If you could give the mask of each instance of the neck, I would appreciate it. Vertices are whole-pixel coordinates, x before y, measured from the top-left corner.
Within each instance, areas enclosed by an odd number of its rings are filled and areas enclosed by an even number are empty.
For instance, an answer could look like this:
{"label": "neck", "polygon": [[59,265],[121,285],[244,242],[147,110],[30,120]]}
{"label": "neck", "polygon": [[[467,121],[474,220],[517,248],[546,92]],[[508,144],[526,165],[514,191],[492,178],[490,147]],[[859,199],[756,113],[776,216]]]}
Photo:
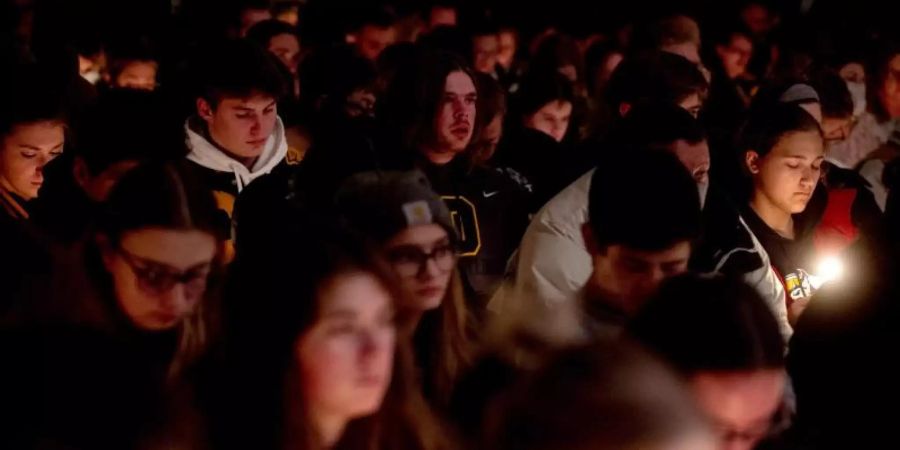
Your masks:
{"label": "neck", "polygon": [[782,236],[789,239],[793,239],[794,235],[794,227],[793,218],[791,214],[773,205],[764,198],[762,194],[755,193],[750,203],[751,208],[760,218],[765,224]]}
{"label": "neck", "polygon": [[333,448],[340,439],[347,424],[346,418],[337,415],[321,414],[314,414],[313,417],[315,426],[321,441],[322,447],[326,449]]}
{"label": "neck", "polygon": [[453,151],[442,150],[438,150],[430,148],[425,148],[422,152],[423,156],[429,161],[434,164],[440,166],[445,165],[449,163],[454,159],[455,155]]}

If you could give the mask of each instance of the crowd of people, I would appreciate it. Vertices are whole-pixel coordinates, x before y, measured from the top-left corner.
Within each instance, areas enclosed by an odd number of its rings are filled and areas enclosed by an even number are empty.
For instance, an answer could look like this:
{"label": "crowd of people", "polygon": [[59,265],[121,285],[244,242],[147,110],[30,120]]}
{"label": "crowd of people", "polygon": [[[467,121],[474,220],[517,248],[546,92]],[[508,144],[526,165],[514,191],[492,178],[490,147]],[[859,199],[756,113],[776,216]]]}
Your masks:
{"label": "crowd of people", "polygon": [[900,337],[900,196],[891,194],[900,177],[900,35],[892,30],[890,8],[843,0],[637,3],[630,5],[543,4],[535,10],[519,2],[218,0],[88,1],[10,0],[3,3],[0,90],[0,297],[0,447],[13,449],[514,450],[663,449],[703,450],[892,448],[899,371],[890,358]]}

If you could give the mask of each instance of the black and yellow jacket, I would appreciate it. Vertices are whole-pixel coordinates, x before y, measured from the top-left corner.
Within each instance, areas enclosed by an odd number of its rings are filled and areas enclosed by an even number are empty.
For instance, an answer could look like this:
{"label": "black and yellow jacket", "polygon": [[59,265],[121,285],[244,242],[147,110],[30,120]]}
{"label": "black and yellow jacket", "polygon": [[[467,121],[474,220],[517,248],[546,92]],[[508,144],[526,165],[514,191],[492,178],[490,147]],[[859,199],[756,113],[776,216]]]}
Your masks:
{"label": "black and yellow jacket", "polygon": [[287,177],[292,167],[300,163],[301,157],[299,152],[288,147],[283,124],[279,117],[272,135],[268,138],[262,153],[251,169],[228,156],[209,138],[204,126],[195,119],[189,119],[185,125],[185,129],[190,152],[186,158],[196,166],[196,173],[202,182],[210,188],[220,209],[231,219],[233,215],[236,199],[249,184],[265,176]]}

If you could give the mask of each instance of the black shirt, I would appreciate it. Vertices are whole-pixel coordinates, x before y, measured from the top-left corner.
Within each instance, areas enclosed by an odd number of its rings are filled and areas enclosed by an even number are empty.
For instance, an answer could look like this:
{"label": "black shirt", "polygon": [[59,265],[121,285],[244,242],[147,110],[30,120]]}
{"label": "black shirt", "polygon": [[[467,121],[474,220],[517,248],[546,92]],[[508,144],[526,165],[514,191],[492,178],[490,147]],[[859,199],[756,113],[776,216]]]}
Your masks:
{"label": "black shirt", "polygon": [[812,296],[813,289],[809,275],[814,272],[814,257],[813,234],[816,223],[809,215],[802,214],[794,216],[795,239],[786,238],[770,228],[751,208],[747,207],[742,213],[743,218],[755,236],[766,251],[785,288],[786,292],[791,300],[796,300]]}

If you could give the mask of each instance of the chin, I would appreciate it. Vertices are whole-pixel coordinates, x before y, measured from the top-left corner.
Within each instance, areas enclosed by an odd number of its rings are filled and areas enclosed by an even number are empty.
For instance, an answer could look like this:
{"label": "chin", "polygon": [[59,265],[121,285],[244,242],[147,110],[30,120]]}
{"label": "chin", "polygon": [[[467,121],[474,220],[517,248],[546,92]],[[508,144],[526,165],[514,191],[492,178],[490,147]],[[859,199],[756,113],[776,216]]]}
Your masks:
{"label": "chin", "polygon": [[383,389],[376,393],[375,392],[369,393],[361,392],[356,398],[356,404],[351,415],[357,418],[367,416],[375,413],[380,410],[384,398],[385,390]]}

